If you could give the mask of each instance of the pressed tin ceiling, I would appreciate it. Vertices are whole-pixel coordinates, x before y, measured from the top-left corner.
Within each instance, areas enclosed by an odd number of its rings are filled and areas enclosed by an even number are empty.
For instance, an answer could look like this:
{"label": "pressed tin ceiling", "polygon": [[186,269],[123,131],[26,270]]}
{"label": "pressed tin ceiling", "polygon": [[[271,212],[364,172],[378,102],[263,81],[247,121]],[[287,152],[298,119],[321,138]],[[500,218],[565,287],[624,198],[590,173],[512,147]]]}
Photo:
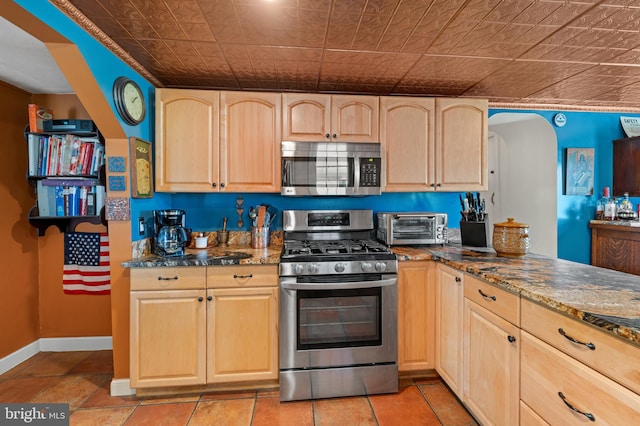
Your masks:
{"label": "pressed tin ceiling", "polygon": [[194,0],[50,0],[159,87],[336,93],[390,94],[486,98],[495,104],[523,104],[538,108],[561,106],[583,109],[640,111],[640,0],[533,0]]}

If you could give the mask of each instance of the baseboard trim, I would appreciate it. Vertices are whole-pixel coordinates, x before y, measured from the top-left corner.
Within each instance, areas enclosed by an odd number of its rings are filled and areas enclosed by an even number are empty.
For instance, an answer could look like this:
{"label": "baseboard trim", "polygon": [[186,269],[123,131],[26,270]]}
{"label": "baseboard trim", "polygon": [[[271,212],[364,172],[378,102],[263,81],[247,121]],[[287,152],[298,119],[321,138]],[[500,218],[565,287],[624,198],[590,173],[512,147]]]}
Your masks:
{"label": "baseboard trim", "polygon": [[0,375],[10,370],[40,352],[84,351],[99,350],[108,350],[112,349],[112,336],[97,336],[95,337],[80,337],[58,338],[42,338],[35,341],[0,359]]}
{"label": "baseboard trim", "polygon": [[130,379],[112,379],[110,386],[110,396],[126,396],[133,395],[137,392],[130,387]]}
{"label": "baseboard trim", "polygon": [[97,336],[95,337],[79,337],[57,338],[43,338],[39,339],[40,345],[40,351],[45,352],[81,351],[100,350],[110,350],[113,348],[111,336]]}
{"label": "baseboard trim", "polygon": [[40,348],[39,341],[35,341],[0,359],[0,375],[10,370],[21,363],[25,361],[39,352],[40,352]]}

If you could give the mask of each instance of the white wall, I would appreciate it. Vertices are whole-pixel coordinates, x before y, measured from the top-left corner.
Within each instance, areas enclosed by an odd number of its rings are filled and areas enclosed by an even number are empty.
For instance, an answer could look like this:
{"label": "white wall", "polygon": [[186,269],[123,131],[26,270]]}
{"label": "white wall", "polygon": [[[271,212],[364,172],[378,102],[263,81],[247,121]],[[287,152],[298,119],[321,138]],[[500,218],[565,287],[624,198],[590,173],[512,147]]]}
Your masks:
{"label": "white wall", "polygon": [[493,229],[493,224],[503,222],[512,217],[518,222],[528,224],[531,245],[530,252],[557,258],[557,138],[552,126],[538,114],[500,113],[489,118],[489,191],[483,194],[486,200],[490,223],[490,234]]}

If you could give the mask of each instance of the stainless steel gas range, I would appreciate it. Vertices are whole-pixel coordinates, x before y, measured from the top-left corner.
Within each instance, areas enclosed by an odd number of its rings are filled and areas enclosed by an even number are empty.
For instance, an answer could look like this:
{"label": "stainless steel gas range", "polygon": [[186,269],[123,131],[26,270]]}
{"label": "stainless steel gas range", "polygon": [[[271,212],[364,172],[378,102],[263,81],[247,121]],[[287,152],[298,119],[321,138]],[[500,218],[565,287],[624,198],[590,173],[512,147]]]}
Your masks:
{"label": "stainless steel gas range", "polygon": [[369,210],[312,211],[284,210],[283,214],[284,246],[280,264],[280,401],[398,392],[397,346],[397,258],[387,247],[374,240],[373,212]]}

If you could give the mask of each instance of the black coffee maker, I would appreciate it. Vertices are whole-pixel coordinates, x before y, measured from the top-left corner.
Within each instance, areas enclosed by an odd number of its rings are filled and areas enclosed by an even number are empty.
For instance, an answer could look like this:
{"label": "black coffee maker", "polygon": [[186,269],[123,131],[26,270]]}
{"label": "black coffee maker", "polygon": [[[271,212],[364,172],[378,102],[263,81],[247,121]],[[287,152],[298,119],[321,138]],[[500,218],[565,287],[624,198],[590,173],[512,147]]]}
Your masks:
{"label": "black coffee maker", "polygon": [[185,211],[177,209],[171,209],[167,210],[154,210],[154,222],[155,238],[154,251],[157,255],[166,256],[180,256],[184,254],[184,249],[188,242],[188,235],[185,226]]}

